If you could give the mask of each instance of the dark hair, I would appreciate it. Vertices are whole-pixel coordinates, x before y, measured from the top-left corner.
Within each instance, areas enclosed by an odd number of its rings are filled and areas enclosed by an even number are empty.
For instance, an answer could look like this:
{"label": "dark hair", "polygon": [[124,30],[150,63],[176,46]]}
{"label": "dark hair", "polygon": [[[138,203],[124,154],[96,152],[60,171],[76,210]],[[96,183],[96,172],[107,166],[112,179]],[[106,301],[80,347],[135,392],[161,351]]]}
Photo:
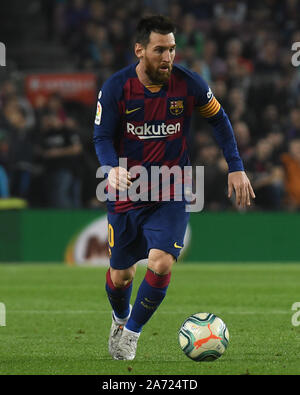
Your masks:
{"label": "dark hair", "polygon": [[136,33],[136,42],[141,44],[146,47],[149,42],[151,32],[155,32],[161,34],[167,34],[176,32],[176,27],[172,21],[167,17],[160,15],[156,15],[154,16],[150,16],[142,18],[139,22],[137,26]]}

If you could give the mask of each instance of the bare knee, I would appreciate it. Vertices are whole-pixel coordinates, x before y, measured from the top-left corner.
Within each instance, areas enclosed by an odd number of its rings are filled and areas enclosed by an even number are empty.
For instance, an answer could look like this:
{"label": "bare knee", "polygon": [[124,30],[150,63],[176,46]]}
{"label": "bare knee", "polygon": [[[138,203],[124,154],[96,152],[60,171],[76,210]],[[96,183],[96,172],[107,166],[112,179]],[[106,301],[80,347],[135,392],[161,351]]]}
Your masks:
{"label": "bare knee", "polygon": [[156,249],[151,249],[149,253],[148,262],[148,268],[152,270],[156,273],[162,275],[168,274],[171,270],[174,262],[175,262],[175,258],[170,254],[164,251]]}
{"label": "bare knee", "polygon": [[131,268],[120,270],[110,268],[110,274],[113,285],[117,288],[123,288],[127,286],[133,279],[136,271],[136,265],[134,265],[130,267]]}

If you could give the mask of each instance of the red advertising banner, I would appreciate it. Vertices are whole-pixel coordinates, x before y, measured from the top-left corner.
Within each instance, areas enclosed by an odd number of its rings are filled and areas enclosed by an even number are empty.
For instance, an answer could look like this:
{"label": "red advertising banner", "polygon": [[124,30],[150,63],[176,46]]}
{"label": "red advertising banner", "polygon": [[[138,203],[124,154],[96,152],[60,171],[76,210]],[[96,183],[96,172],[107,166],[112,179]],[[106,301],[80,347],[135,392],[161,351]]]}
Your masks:
{"label": "red advertising banner", "polygon": [[28,98],[34,107],[36,106],[41,98],[46,97],[53,93],[57,93],[61,94],[63,98],[67,100],[78,101],[87,105],[94,105],[97,95],[97,82],[96,75],[92,73],[57,73],[49,74],[51,73],[42,74],[31,74],[26,76],[25,83],[25,91]]}

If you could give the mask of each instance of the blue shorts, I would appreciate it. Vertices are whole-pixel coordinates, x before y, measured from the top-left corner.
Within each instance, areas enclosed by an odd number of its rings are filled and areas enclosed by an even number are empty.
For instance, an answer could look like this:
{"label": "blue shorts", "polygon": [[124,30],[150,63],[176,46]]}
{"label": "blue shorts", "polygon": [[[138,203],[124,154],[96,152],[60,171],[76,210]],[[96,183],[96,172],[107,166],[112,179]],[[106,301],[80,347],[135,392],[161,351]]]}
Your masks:
{"label": "blue shorts", "polygon": [[162,250],[171,254],[177,259],[183,246],[183,242],[189,218],[189,213],[185,211],[186,204],[183,202],[169,201],[171,202],[162,202],[149,206],[136,209],[123,213],[108,213],[108,234],[110,258],[110,264],[113,269],[124,269],[128,268],[140,260],[148,258],[149,250],[153,248]]}

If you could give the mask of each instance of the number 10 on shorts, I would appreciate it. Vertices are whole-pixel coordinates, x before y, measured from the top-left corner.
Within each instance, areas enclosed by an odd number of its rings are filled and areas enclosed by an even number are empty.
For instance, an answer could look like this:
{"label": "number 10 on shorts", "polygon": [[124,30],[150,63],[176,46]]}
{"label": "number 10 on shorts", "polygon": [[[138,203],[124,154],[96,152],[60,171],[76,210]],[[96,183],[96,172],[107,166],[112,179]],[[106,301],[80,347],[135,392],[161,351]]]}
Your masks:
{"label": "number 10 on shorts", "polygon": [[111,248],[114,247],[114,230],[111,224],[108,224],[108,241],[109,245]]}

